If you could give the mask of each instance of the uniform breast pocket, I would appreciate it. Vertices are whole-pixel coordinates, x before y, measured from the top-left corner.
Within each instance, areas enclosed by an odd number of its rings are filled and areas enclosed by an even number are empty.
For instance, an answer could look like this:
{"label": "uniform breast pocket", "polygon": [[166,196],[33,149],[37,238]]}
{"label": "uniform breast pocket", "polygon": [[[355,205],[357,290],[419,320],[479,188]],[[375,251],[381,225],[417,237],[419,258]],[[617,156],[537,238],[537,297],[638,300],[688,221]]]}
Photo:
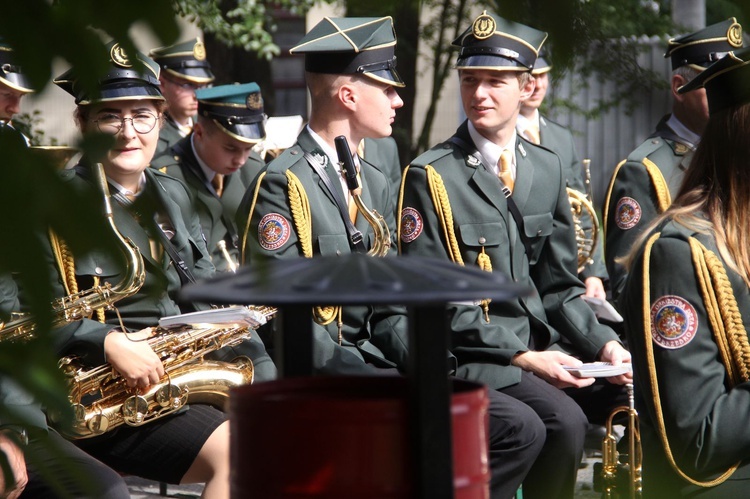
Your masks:
{"label": "uniform breast pocket", "polygon": [[546,242],[548,236],[552,235],[554,221],[551,213],[544,213],[536,215],[529,215],[524,217],[524,231],[526,236],[531,243],[532,253],[530,260],[531,266],[537,262]]}
{"label": "uniform breast pocket", "polygon": [[347,236],[340,234],[330,234],[328,235],[319,235],[317,239],[319,253],[323,256],[347,254],[351,252]]}
{"label": "uniform breast pocket", "polygon": [[104,254],[90,254],[75,258],[75,269],[79,290],[83,290],[94,286],[95,280],[99,279],[99,284],[104,284],[108,282],[115,284],[120,280],[121,274],[124,269],[122,265],[117,263],[116,259]]}
{"label": "uniform breast pocket", "polygon": [[459,226],[459,236],[464,247],[467,248],[466,263],[476,263],[477,259],[483,248],[491,249],[495,251],[504,244],[506,249],[508,247],[506,226],[501,222],[488,222],[482,223],[463,224]]}

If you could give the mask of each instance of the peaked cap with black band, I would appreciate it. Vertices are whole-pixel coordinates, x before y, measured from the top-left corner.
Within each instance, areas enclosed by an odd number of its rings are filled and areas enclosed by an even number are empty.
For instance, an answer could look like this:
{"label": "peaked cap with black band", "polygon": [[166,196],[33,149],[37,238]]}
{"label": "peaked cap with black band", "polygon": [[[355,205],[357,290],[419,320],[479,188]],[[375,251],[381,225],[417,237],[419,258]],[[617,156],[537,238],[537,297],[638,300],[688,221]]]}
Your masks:
{"label": "peaked cap with black band", "polygon": [[459,53],[456,65],[456,69],[483,69],[511,71],[531,71],[534,67],[540,50],[547,37],[546,33],[524,25],[503,19],[495,14],[484,11],[463,34],[453,41],[452,45],[460,47]]}
{"label": "peaked cap with black band", "polygon": [[711,115],[728,108],[750,103],[750,48],[745,48],[738,51],[730,52],[724,57],[710,66],[688,83],[680,88],[677,92],[684,93],[702,87],[706,88],[706,93],[709,109]]}
{"label": "peaked cap with black band", "polygon": [[205,46],[200,37],[196,39],[165,47],[157,48],[150,51],[149,55],[168,75],[200,85],[208,84],[215,79],[206,56]]}
{"label": "peaked cap with black band", "polygon": [[212,119],[218,125],[221,130],[236,139],[246,143],[258,143],[266,137],[265,128],[266,117],[260,87],[254,82],[243,84],[231,84],[196,90],[196,97],[198,101],[198,115]]}
{"label": "peaked cap with black band", "polygon": [[733,17],[723,21],[704,28],[698,31],[669,40],[665,57],[671,57],[672,70],[687,65],[697,70],[701,71],[714,62],[722,58],[728,52],[743,47],[742,27]]}
{"label": "peaked cap with black band", "polygon": [[296,46],[289,50],[291,54],[305,54],[305,70],[312,73],[337,74],[361,74],[374,80],[398,87],[406,86],[396,71],[396,58],[395,53],[396,37],[392,17],[372,18],[333,18],[325,17],[305,35]]}
{"label": "peaked cap with black band", "polygon": [[532,72],[533,75],[539,75],[550,72],[552,68],[552,65],[550,61],[549,55],[542,50],[539,54],[534,65]]}
{"label": "peaked cap with black band", "polygon": [[26,93],[34,92],[34,90],[26,76],[22,73],[22,68],[17,64],[13,55],[13,49],[0,39],[0,82],[12,89],[19,92]]}
{"label": "peaked cap with black band", "polygon": [[109,69],[99,80],[98,93],[92,95],[81,85],[75,68],[71,68],[52,82],[75,97],[75,104],[80,105],[86,105],[97,102],[141,99],[164,100],[160,90],[159,75],[159,67],[154,61],[140,52],[136,52],[136,58],[143,64],[139,65],[133,64],[132,60],[118,43],[111,41],[106,46],[109,53]]}

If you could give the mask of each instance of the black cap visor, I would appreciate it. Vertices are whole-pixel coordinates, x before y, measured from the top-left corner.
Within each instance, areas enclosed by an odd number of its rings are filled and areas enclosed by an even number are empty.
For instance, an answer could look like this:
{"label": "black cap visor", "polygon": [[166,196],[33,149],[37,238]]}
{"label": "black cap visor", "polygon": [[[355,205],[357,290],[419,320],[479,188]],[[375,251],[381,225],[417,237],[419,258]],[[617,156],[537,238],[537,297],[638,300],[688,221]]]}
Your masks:
{"label": "black cap visor", "polygon": [[88,96],[81,94],[76,99],[76,104],[86,105],[91,103],[111,101],[149,99],[160,100],[164,99],[158,87],[144,82],[132,81],[126,81],[122,82],[106,84],[101,86],[98,95],[92,96]]}
{"label": "black cap visor", "polygon": [[221,130],[236,139],[242,142],[255,144],[266,138],[266,134],[263,120],[251,123],[237,123],[226,118],[218,119],[214,118],[214,122],[218,125]]}

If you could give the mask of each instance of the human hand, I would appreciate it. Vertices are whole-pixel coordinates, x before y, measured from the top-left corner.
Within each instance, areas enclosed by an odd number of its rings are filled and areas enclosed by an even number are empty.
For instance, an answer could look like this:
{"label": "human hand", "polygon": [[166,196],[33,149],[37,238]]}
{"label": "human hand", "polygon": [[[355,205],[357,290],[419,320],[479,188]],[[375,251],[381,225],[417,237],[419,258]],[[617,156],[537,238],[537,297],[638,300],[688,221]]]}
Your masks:
{"label": "human hand", "polygon": [[146,388],[151,385],[158,383],[165,373],[162,363],[147,341],[153,334],[151,327],[134,333],[124,333],[115,331],[107,335],[104,344],[105,355],[108,361],[119,374],[125,379],[128,386],[133,387]]}
{"label": "human hand", "polygon": [[561,389],[570,387],[579,388],[591,385],[595,382],[595,378],[581,378],[574,376],[564,369],[563,366],[572,366],[576,367],[582,365],[581,361],[573,357],[562,352],[554,351],[528,351],[515,356],[511,363],[525,370],[533,373],[556,387]]}
{"label": "human hand", "polygon": [[592,276],[585,279],[584,283],[586,288],[585,296],[590,297],[606,300],[606,292],[604,288],[604,284],[600,278]]}
{"label": "human hand", "polygon": [[0,451],[4,454],[11,473],[15,482],[14,484],[6,483],[4,473],[0,473],[0,498],[7,499],[15,499],[20,496],[28,482],[28,479],[24,455],[22,450],[12,438],[4,432],[0,431]]}
{"label": "human hand", "polygon": [[[620,365],[623,363],[631,363],[631,354],[618,342],[613,340],[605,344],[605,345],[600,351],[597,357],[598,360],[611,363],[613,365]],[[607,378],[608,382],[621,385],[633,382],[633,373],[631,371],[621,375]]]}

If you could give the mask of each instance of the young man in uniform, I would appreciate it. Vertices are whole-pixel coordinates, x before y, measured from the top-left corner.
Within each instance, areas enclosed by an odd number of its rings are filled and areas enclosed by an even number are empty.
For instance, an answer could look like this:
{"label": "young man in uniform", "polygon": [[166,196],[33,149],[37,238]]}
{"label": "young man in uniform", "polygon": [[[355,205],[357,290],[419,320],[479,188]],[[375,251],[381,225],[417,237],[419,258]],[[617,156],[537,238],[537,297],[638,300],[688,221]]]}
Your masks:
{"label": "young man in uniform", "polygon": [[[402,253],[448,259],[462,265],[476,265],[486,271],[499,272],[535,291],[530,295],[505,302],[489,301],[449,304],[453,351],[458,361],[457,376],[487,384],[490,388],[514,398],[544,422],[547,432],[546,445],[524,483],[523,497],[572,497],[588,420],[581,409],[607,407],[591,417],[593,423],[609,414],[608,391],[619,397],[621,387],[613,385],[596,390],[601,403],[582,401],[580,406],[560,388],[582,388],[594,384],[594,378],[576,378],[564,368],[582,363],[567,350],[587,361],[600,360],[619,364],[631,358],[612,330],[599,324],[589,306],[580,298],[586,289],[577,276],[576,246],[564,176],[558,155],[518,138],[515,127],[521,103],[533,93],[534,81],[530,74],[547,34],[485,12],[453,43],[460,48],[457,65],[462,103],[467,117],[454,136],[414,160],[405,172],[399,204],[400,221],[399,242]],[[630,378],[623,376],[610,380],[623,384]]]}
{"label": "young man in uniform", "polygon": [[[522,102],[516,126],[517,132],[524,138],[535,144],[539,144],[553,151],[560,157],[566,182],[566,186],[583,194],[587,192],[581,173],[582,164],[577,153],[572,133],[568,129],[541,115],[539,110],[546,96],[549,84],[549,73],[552,67],[543,52],[538,58],[532,72],[535,82],[535,87],[531,96]],[[603,258],[603,245],[600,238],[594,251],[579,276],[586,286],[586,295],[595,298],[606,299],[604,284],[607,274]],[[594,222],[586,216],[581,221],[583,229],[589,231]]]}
{"label": "young man in uniform", "polygon": [[[404,104],[395,89],[404,85],[395,69],[394,48],[396,41],[391,18],[325,18],[290,52],[305,54],[306,80],[312,98],[309,123],[298,137],[297,143],[271,162],[250,188],[238,214],[238,225],[242,231],[242,254],[253,265],[261,265],[264,259],[292,259],[341,254],[370,249],[384,231],[376,232],[356,210],[349,211],[350,194],[340,174],[334,139],[341,135],[346,136],[354,163],[359,163],[361,198],[366,206],[382,214],[391,234],[395,234],[394,199],[387,177],[378,166],[356,156],[356,147],[364,137],[379,139],[390,135],[396,110]],[[392,306],[343,306],[315,314],[313,366],[316,372],[334,374],[376,374],[385,368],[406,370],[408,340],[405,308]],[[490,405],[489,459],[492,476],[492,497],[498,499],[512,496],[536,458],[544,439],[544,427],[532,411],[514,410],[516,400],[492,394]],[[351,225],[364,235],[362,249],[351,243]]]}
{"label": "young man in uniform", "polygon": [[638,236],[656,216],[666,210],[678,188],[709,117],[705,89],[699,88],[683,94],[677,90],[688,83],[709,65],[743,44],[741,25],[731,18],[693,33],[669,40],[665,57],[671,58],[672,74],[670,83],[673,100],[672,114],[663,117],[653,133],[624,160],[616,168],[610,181],[603,212],[606,241],[606,262],[613,297],[617,299],[625,285],[627,272],[618,259],[625,256],[631,249]]}
{"label": "young man in uniform", "polygon": [[10,123],[13,117],[20,112],[20,101],[27,94],[33,92],[31,85],[27,78],[22,72],[21,68],[14,60],[12,47],[0,41],[0,122]]}
{"label": "young man in uniform", "polygon": [[155,158],[167,152],[169,148],[191,132],[198,107],[196,91],[209,85],[215,79],[206,56],[205,46],[200,38],[165,47],[153,49],[148,55],[161,67],[160,80],[162,92],[167,103],[164,124],[161,130]]}
{"label": "young man in uniform", "polygon": [[155,159],[150,165],[184,182],[193,194],[195,203],[212,261],[218,272],[235,271],[238,263],[238,234],[235,220],[237,208],[250,183],[265,165],[262,159],[251,149],[265,137],[263,103],[259,87],[254,82],[240,85],[227,85],[198,90],[198,117],[192,133],[171,147],[169,153]]}

